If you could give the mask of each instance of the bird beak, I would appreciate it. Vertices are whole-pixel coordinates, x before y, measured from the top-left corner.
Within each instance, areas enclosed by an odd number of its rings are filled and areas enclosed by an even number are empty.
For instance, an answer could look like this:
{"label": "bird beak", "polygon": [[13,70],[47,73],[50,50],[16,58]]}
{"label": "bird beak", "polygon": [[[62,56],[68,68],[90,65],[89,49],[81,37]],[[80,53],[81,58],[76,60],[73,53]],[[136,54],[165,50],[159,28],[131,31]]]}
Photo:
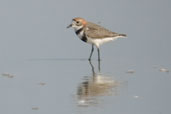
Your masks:
{"label": "bird beak", "polygon": [[68,28],[72,27],[72,24],[71,24],[66,27]]}

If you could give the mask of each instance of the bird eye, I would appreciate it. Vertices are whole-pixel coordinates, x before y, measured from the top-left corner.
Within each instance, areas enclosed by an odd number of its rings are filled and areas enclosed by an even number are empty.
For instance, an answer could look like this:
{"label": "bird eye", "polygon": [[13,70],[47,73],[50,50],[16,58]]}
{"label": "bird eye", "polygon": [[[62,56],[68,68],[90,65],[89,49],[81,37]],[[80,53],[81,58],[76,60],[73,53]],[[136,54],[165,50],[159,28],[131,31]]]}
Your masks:
{"label": "bird eye", "polygon": [[76,21],[76,25],[79,26],[81,26],[81,22],[80,21]]}

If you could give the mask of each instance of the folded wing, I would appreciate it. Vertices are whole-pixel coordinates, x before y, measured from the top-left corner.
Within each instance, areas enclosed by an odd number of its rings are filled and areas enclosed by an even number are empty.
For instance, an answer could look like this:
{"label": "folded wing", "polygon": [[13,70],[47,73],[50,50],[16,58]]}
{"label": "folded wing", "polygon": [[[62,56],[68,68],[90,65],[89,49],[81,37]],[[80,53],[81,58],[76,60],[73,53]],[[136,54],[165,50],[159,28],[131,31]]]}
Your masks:
{"label": "folded wing", "polygon": [[115,37],[120,36],[120,34],[113,32],[103,27],[102,27],[99,25],[89,22],[88,22],[86,27],[87,31],[86,29],[86,35],[89,37],[96,39],[104,38]]}

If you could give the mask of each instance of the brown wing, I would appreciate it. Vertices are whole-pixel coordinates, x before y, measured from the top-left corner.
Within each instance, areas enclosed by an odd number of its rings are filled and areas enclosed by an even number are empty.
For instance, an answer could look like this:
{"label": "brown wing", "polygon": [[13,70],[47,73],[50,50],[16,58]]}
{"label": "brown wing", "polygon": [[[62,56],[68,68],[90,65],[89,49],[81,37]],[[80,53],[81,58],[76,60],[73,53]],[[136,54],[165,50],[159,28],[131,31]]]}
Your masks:
{"label": "brown wing", "polygon": [[114,37],[119,35],[120,34],[111,31],[99,25],[89,22],[88,21],[86,28],[87,26],[86,34],[87,36],[95,39],[101,38]]}

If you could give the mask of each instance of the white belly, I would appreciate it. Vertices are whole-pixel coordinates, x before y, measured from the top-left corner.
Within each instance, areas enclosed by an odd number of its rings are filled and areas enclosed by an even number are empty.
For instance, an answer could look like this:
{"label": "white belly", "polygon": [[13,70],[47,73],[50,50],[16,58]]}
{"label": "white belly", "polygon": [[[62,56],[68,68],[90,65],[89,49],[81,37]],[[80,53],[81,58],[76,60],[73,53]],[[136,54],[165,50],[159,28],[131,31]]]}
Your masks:
{"label": "white belly", "polygon": [[[109,42],[113,40],[115,40],[124,36],[116,36],[118,37],[114,37],[102,38],[103,39],[98,38],[98,39],[87,37],[87,41],[85,42],[92,44],[93,44],[97,47],[98,47],[104,43]],[[84,33],[84,31],[82,31],[78,34],[77,34],[80,39],[82,40],[82,37]]]}
{"label": "white belly", "polygon": [[119,38],[120,37],[107,37],[109,38],[100,39],[88,38],[87,42],[93,44],[97,47],[98,47],[104,43],[109,42],[113,40],[115,40]]}

